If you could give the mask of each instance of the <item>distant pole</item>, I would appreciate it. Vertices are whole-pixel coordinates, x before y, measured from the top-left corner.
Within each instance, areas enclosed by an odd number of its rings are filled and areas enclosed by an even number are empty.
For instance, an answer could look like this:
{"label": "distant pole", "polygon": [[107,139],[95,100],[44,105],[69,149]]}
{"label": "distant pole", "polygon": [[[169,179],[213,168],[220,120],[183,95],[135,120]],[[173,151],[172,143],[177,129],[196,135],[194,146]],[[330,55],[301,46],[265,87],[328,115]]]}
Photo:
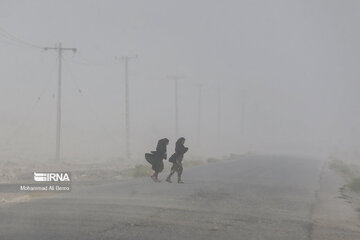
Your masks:
{"label": "distant pole", "polygon": [[175,138],[177,139],[179,136],[179,129],[178,125],[179,121],[178,106],[178,80],[184,77],[180,76],[168,76],[168,78],[174,80],[174,86],[175,94],[174,92],[175,98],[175,131]]}
{"label": "distant pole", "polygon": [[137,58],[137,54],[136,56],[128,57],[130,56],[123,56],[122,59],[124,60],[125,68],[125,118],[126,138],[126,155],[127,159],[130,159],[131,158],[130,137],[130,112],[129,93],[129,89],[128,70],[128,64],[129,60]]}
{"label": "distant pole", "polygon": [[244,139],[245,139],[245,135],[246,133],[245,128],[244,124],[245,126],[245,115],[247,100],[246,92],[244,91],[241,93],[243,94],[242,98],[241,109],[241,117],[240,115],[241,119],[240,126],[240,131],[243,138]]}
{"label": "distant pole", "polygon": [[222,112],[221,105],[221,93],[222,95],[220,87],[218,87],[218,91],[217,112],[217,138],[218,144],[220,144],[221,138],[221,116]]}
{"label": "distant pole", "polygon": [[198,111],[197,132],[197,136],[198,146],[200,146],[201,130],[201,122],[202,106],[202,87],[205,85],[201,84],[198,84]]}
{"label": "distant pole", "polygon": [[175,81],[175,135],[177,139],[179,135],[178,132],[178,79],[173,80]]}
{"label": "distant pole", "polygon": [[56,154],[55,158],[56,162],[60,162],[61,139],[61,104],[62,98],[61,100],[62,74],[62,52],[66,50],[70,50],[74,52],[76,52],[76,48],[62,48],[62,46],[61,42],[55,47],[45,47],[44,50],[54,50],[58,51],[58,78],[57,99],[57,114],[56,135]]}
{"label": "distant pole", "polygon": [[60,149],[61,131],[61,87],[61,81],[62,73],[61,75],[62,63],[62,54],[61,43],[59,43],[58,52],[58,78],[57,105],[57,121],[56,140],[56,161],[59,162],[60,160]]}

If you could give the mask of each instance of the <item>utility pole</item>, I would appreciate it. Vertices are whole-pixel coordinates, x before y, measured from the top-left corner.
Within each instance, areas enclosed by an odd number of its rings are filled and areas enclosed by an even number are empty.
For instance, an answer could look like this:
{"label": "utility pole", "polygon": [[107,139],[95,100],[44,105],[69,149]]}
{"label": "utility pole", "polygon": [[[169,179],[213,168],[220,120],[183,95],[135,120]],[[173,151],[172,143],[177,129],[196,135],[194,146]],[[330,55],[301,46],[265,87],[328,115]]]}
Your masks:
{"label": "utility pole", "polygon": [[168,76],[168,79],[174,80],[175,100],[175,138],[177,139],[179,137],[178,128],[178,96],[178,80],[184,77],[180,76]]}
{"label": "utility pole", "polygon": [[124,60],[125,66],[125,111],[125,118],[126,138],[126,155],[127,159],[130,159],[131,157],[130,144],[130,115],[129,94],[129,90],[128,71],[128,64],[129,60],[137,58],[137,55],[133,56],[123,56],[122,59]]}
{"label": "utility pole", "polygon": [[204,85],[205,84],[198,84],[198,114],[197,131],[197,135],[198,147],[200,147],[201,128],[201,122],[202,106],[202,89]]}
{"label": "utility pole", "polygon": [[241,114],[240,131],[243,138],[244,139],[245,139],[245,135],[246,133],[245,128],[244,124],[245,126],[245,115],[247,100],[247,96],[245,91],[242,92],[243,97],[242,95],[241,110]]}
{"label": "utility pole", "polygon": [[221,137],[221,114],[222,116],[221,102],[222,94],[221,89],[222,88],[218,87],[218,91],[217,108],[217,138],[218,144],[220,147]]}
{"label": "utility pole", "polygon": [[61,42],[57,45],[59,46],[51,47],[45,47],[44,50],[56,50],[58,53],[58,78],[57,99],[57,114],[56,135],[56,154],[55,158],[56,162],[60,162],[60,157],[61,137],[61,88],[62,74],[61,76],[62,70],[62,52],[65,51],[69,50],[74,52],[75,53],[77,49],[75,48],[63,48]]}

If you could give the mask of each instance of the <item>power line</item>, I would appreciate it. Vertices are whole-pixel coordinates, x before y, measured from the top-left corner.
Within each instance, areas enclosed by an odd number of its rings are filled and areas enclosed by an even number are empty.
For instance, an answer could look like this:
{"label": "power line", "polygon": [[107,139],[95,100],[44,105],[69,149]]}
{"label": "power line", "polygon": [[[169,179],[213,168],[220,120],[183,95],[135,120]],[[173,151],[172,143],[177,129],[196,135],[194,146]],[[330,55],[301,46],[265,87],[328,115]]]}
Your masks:
{"label": "power line", "polygon": [[4,39],[0,38],[0,42],[4,44],[13,46],[17,47],[21,47],[23,46],[16,45],[16,44],[12,42],[7,39]]}
{"label": "power line", "polygon": [[92,67],[102,67],[111,66],[117,64],[114,60],[114,62],[106,61],[108,62],[96,62],[92,60],[90,60],[84,57],[80,54],[77,54],[76,57],[80,59],[73,58],[62,58],[66,61],[70,63],[75,64]]}
{"label": "power line", "polygon": [[0,28],[0,35],[4,37],[8,40],[14,43],[21,44],[19,45],[30,47],[32,48],[43,49],[43,47],[29,42],[22,39],[12,34],[1,27]]}
{"label": "power line", "polygon": [[[31,48],[47,50],[47,49],[42,46],[24,40],[18,37],[4,29],[4,28],[0,27],[0,37],[0,42],[4,43],[5,44],[14,46],[19,47],[27,47]],[[78,59],[73,59],[63,58],[63,60],[71,62],[76,64],[88,66],[99,66],[99,67],[115,65],[115,61],[113,62],[109,61],[105,62],[99,62],[87,59],[80,53],[76,55]]]}
{"label": "power line", "polygon": [[[46,92],[50,89],[51,83],[55,81],[54,80],[53,77],[49,77],[49,79],[46,83],[46,84],[36,97],[35,101],[31,104],[26,113],[22,118],[24,120],[20,122],[20,123],[15,129],[9,137],[8,137],[6,143],[5,141],[5,145],[7,145],[13,141],[19,131],[25,126],[25,122],[28,122],[32,118],[36,108]],[[54,70],[55,72],[55,67],[51,74],[52,76],[53,74]]]}
{"label": "power line", "polygon": [[[71,68],[67,69],[69,70],[68,73],[70,73],[71,77],[70,77],[76,89],[81,97],[80,98],[84,104],[88,109],[92,115],[91,120],[94,120],[95,118],[100,119],[102,118],[103,114],[101,114],[97,111],[94,108],[93,104],[89,101],[88,96],[81,86],[78,83],[76,79],[77,77],[75,73],[73,72]],[[106,133],[106,136],[111,136],[115,142],[119,140],[119,138],[115,137],[112,131],[110,131],[102,126],[104,125],[102,124],[100,124],[104,133]]]}

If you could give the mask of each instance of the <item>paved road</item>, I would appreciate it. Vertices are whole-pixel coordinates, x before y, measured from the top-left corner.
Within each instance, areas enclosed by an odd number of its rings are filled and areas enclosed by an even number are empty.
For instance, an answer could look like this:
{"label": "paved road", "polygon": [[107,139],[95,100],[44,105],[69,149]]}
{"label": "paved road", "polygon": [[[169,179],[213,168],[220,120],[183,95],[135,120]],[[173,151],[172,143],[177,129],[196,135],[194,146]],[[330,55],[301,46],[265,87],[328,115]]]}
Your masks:
{"label": "paved road", "polygon": [[148,178],[129,180],[99,186],[75,187],[71,193],[59,194],[52,198],[44,198],[22,203],[4,205],[0,207],[0,240],[35,240],[50,239],[54,240],[131,239],[145,240],[150,239],[209,239],[242,239],[246,240],[257,239],[291,240],[304,239],[311,239],[314,227],[312,220],[317,194],[322,162],[317,160],[296,157],[256,156],[249,156],[240,159],[200,166],[185,170],[184,175],[185,184],[154,183]]}

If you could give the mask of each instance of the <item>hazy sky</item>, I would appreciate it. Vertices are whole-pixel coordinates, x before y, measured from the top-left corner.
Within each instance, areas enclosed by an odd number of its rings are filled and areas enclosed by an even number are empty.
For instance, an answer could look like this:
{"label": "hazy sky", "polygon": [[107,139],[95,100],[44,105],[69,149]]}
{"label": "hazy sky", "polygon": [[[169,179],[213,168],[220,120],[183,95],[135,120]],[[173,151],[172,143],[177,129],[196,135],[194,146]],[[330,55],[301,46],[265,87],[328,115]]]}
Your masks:
{"label": "hazy sky", "polygon": [[[179,1],[164,0],[98,1],[0,0],[0,110],[1,158],[52,158],[54,154],[55,136],[57,64],[56,53],[25,45],[9,35],[38,46],[52,46],[61,41],[64,47],[77,47],[77,53],[63,52],[63,141],[62,154],[65,159],[115,157],[124,155],[124,105],[124,63],[114,57],[137,54],[138,58],[130,61],[129,66],[132,155],[141,157],[144,152],[154,149],[158,138],[167,137],[171,140],[169,148],[171,153],[175,141],[174,82],[166,76],[181,75],[185,77],[179,81],[179,123],[180,135],[186,137],[192,154],[219,154],[248,152],[303,153],[328,153],[342,149],[358,149],[360,144],[359,132],[360,113],[359,106],[360,2],[355,0],[259,1]],[[198,83],[203,83],[200,138],[198,138]],[[221,93],[221,115],[220,136],[218,136],[218,96],[219,88]]]}

